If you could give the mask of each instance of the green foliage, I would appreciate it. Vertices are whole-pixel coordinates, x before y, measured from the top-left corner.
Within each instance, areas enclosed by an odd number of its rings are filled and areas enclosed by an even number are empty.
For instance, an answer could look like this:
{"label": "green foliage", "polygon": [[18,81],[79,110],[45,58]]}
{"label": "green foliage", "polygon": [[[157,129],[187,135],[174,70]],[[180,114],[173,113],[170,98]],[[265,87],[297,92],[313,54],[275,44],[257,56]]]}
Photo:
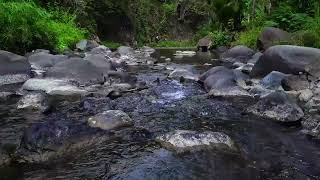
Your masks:
{"label": "green foliage", "polygon": [[217,30],[218,28],[213,24],[207,24],[203,26],[198,30],[193,39],[196,42],[202,38],[205,37],[209,37],[211,40],[213,44],[212,45],[213,47],[226,46],[230,44],[232,40],[232,37],[230,32]]}
{"label": "green foliage", "polygon": [[107,47],[111,49],[116,49],[122,45],[121,43],[110,41],[103,41],[102,44]]}
{"label": "green foliage", "polygon": [[236,45],[244,45],[250,48],[255,49],[256,49],[256,45],[257,41],[258,38],[260,33],[261,33],[262,29],[261,27],[256,27],[258,28],[253,28],[239,33],[237,34],[235,39],[237,39],[231,44]]}
{"label": "green foliage", "polygon": [[72,46],[78,41],[84,38],[85,31],[78,29],[74,22],[74,17],[70,15],[68,16],[61,16],[62,20],[54,20],[53,15],[31,2],[0,2],[0,9],[2,10],[0,16],[0,26],[2,27],[0,30],[0,48],[5,50],[22,53],[38,48],[45,48],[60,51]]}
{"label": "green foliage", "polygon": [[164,41],[160,41],[157,43],[152,43],[151,46],[154,47],[194,47],[195,45],[196,44],[190,41],[181,41],[183,40],[179,41],[167,40],[162,40]]}

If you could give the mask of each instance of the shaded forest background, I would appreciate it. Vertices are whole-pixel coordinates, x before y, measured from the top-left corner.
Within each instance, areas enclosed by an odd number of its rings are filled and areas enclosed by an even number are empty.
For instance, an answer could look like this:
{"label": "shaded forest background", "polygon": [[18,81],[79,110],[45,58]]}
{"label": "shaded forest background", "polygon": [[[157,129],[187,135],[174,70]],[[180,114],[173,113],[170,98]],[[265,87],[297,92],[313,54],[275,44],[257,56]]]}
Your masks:
{"label": "shaded forest background", "polygon": [[210,37],[213,42],[214,47],[241,44],[255,49],[257,37],[264,27],[277,27],[292,33],[294,38],[289,42],[281,42],[285,44],[293,44],[312,47],[320,47],[320,2],[316,0],[0,0],[0,49],[21,53],[39,48],[53,50],[59,52],[74,48],[75,43],[84,38],[99,38],[106,46],[114,48],[122,44],[136,46],[149,45],[155,47],[188,47],[195,46],[198,40],[206,36]]}

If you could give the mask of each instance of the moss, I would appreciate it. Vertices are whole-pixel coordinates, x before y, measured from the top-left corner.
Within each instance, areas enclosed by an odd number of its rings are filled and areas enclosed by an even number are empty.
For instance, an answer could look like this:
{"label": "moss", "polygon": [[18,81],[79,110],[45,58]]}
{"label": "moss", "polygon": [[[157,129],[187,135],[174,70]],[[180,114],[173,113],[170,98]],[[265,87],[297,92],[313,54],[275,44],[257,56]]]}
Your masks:
{"label": "moss", "polygon": [[191,41],[187,40],[180,40],[182,41],[174,40],[163,40],[165,41],[160,41],[157,43],[152,43],[151,46],[154,47],[194,47],[195,45],[196,44]]}
{"label": "moss", "polygon": [[122,45],[121,43],[110,41],[103,41],[102,44],[107,47],[111,49],[116,49]]}

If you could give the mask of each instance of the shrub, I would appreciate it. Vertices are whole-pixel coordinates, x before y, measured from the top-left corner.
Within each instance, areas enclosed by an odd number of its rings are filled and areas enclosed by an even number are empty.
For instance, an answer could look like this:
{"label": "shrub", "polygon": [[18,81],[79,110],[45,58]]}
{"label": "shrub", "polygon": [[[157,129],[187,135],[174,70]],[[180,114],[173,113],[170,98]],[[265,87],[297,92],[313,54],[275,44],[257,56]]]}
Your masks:
{"label": "shrub", "polygon": [[170,40],[161,40],[163,41],[159,41],[158,43],[151,44],[152,47],[193,47],[194,45],[195,44],[190,41],[182,40],[178,41]]}
{"label": "shrub", "polygon": [[74,22],[75,17],[69,14],[68,19],[64,14],[64,21],[60,21],[53,18],[52,14],[31,2],[6,2],[0,1],[0,26],[2,27],[0,30],[0,48],[6,50],[19,53],[24,53],[31,50],[39,48],[44,48],[59,51],[61,51],[67,48],[71,48],[75,43],[84,38],[85,31],[77,28]]}
{"label": "shrub", "polygon": [[116,49],[122,45],[122,44],[116,42],[110,41],[103,41],[102,44],[107,47],[111,49]]}
{"label": "shrub", "polygon": [[212,46],[216,48],[216,47],[230,45],[232,38],[230,34],[231,33],[220,31],[212,31],[214,32],[209,32],[208,35],[212,41]]}
{"label": "shrub", "polygon": [[253,28],[243,32],[241,32],[237,34],[235,39],[237,39],[231,44],[236,45],[244,45],[253,49],[256,49],[256,45],[258,37],[260,34],[262,30],[262,27],[256,27],[258,28]]}

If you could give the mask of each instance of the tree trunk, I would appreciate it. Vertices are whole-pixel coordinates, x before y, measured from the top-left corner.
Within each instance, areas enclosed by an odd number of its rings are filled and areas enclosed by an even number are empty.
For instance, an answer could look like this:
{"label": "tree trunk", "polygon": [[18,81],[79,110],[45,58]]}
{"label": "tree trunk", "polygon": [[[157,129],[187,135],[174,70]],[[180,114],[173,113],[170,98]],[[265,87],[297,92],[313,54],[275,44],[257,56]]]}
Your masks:
{"label": "tree trunk", "polygon": [[255,0],[254,0],[252,2],[252,7],[251,20],[252,22],[255,18],[256,14],[256,5],[257,1]]}

